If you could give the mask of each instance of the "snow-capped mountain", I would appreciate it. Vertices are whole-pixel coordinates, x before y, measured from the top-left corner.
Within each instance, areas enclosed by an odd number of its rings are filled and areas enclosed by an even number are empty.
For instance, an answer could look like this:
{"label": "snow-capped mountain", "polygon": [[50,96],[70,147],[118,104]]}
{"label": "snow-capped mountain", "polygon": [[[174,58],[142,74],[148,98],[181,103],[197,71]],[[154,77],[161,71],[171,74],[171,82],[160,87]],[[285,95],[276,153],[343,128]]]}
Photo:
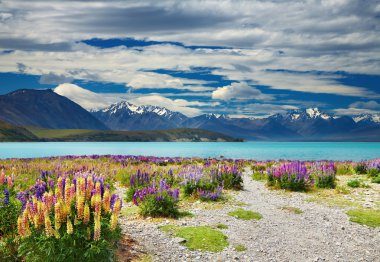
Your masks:
{"label": "snow-capped mountain", "polygon": [[333,118],[333,115],[328,114],[324,112],[322,112],[317,108],[306,108],[308,109],[303,109],[291,110],[283,114],[277,114],[270,116],[270,118],[287,120],[288,121],[297,121],[315,119],[319,119],[328,120]]}
{"label": "snow-capped mountain", "polygon": [[143,105],[139,106],[133,104],[126,101],[124,101],[113,104],[106,108],[91,113],[113,130],[144,130],[167,129],[180,127],[179,123],[188,118],[186,116],[178,112],[174,112],[163,107],[147,105],[148,106]]}
{"label": "snow-capped mountain", "polygon": [[357,115],[353,117],[353,120],[357,123],[380,123],[380,114],[360,114],[362,115]]}
{"label": "snow-capped mountain", "polygon": [[167,108],[154,106],[137,106],[125,101],[110,106],[99,111],[93,112],[93,115],[107,125],[110,129],[117,130],[150,130],[167,129],[183,127],[192,128],[196,128],[220,132],[230,136],[243,138],[249,140],[277,140],[294,141],[317,140],[329,141],[344,140],[354,140],[367,141],[380,140],[380,122],[379,115],[363,115],[352,118],[348,116],[337,116],[321,111],[317,108],[311,108],[295,110],[291,110],[282,114],[277,114],[263,118],[232,118],[227,115],[209,114],[205,114],[194,117],[188,117],[180,113],[169,110]]}

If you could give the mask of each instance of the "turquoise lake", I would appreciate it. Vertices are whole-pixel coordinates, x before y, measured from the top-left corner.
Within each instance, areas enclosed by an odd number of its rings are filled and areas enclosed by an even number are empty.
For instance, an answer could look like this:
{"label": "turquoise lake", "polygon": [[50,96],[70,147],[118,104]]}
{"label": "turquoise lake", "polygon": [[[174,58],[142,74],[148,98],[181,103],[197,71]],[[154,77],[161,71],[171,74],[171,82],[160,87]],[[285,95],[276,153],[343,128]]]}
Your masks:
{"label": "turquoise lake", "polygon": [[206,143],[198,142],[194,143],[190,142],[14,142],[8,143],[0,143],[0,158],[21,158],[44,157],[52,156],[105,154],[120,155],[133,155],[178,157],[220,157],[237,159],[276,160],[280,159],[299,160],[352,160],[356,161],[376,158],[380,158],[380,143],[354,142],[254,142],[232,143],[222,143],[216,142]]}

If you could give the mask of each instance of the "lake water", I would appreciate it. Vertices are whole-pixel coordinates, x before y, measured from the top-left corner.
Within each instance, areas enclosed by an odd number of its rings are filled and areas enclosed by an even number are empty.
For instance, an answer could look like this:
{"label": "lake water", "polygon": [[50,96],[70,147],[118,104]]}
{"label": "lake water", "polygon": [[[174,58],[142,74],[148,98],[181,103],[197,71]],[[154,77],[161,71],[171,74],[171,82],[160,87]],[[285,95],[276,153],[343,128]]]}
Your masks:
{"label": "lake water", "polygon": [[110,154],[115,155],[133,155],[178,157],[216,157],[252,159],[261,160],[276,160],[280,159],[299,160],[352,160],[356,161],[376,158],[380,158],[380,143],[348,142],[254,142],[232,143],[220,143],[216,142],[206,143],[199,142],[194,143],[190,142],[30,142],[13,142],[11,143],[0,143],[0,158],[25,158],[55,156],[74,155]]}

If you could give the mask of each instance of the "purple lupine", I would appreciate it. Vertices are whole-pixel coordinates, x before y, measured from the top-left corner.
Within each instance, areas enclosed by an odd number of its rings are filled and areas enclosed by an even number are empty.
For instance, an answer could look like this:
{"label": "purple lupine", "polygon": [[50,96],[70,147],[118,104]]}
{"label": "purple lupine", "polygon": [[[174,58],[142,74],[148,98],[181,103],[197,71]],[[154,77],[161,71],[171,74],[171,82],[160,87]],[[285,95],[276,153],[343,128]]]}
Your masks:
{"label": "purple lupine", "polygon": [[8,188],[5,188],[4,191],[4,198],[3,202],[5,206],[8,206],[10,203],[10,196]]}

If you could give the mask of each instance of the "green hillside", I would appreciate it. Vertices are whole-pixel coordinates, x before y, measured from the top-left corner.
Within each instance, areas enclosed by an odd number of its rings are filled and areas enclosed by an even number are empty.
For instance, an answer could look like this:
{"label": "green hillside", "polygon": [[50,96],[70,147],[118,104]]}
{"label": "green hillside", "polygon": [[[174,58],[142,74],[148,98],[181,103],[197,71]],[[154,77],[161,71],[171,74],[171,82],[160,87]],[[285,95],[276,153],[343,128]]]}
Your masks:
{"label": "green hillside", "polygon": [[38,140],[38,137],[31,132],[26,129],[22,127],[12,125],[7,123],[3,121],[0,121],[0,142],[21,141],[33,141]]}
{"label": "green hillside", "polygon": [[32,127],[28,127],[28,130],[32,132],[39,140],[46,141],[121,141],[139,141],[143,142],[154,141],[193,141],[197,142],[204,141],[224,141],[229,142],[238,140],[222,134],[205,130],[187,128],[183,128],[167,130],[132,131],[103,131],[93,130],[71,129],[47,129]]}

